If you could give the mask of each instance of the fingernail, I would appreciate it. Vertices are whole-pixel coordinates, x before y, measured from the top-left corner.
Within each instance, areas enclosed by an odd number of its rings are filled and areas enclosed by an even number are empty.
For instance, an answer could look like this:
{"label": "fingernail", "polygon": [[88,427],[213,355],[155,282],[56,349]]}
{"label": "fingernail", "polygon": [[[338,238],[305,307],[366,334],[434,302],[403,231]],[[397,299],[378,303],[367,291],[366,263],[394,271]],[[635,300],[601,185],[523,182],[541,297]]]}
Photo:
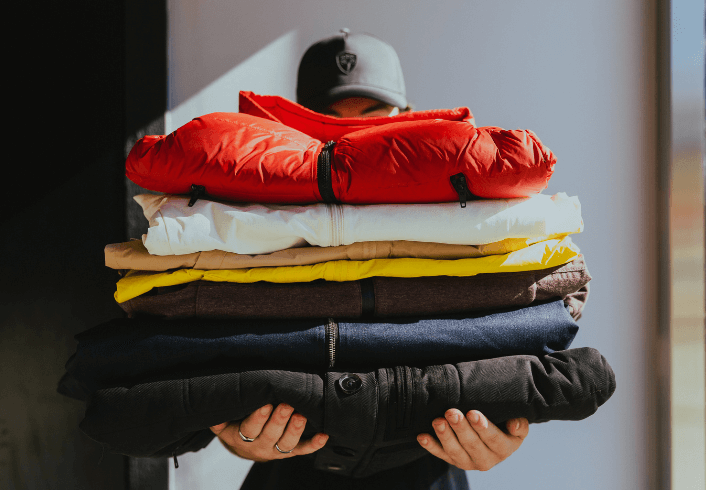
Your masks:
{"label": "fingernail", "polygon": [[446,424],[442,422],[436,425],[436,428],[438,431],[443,433],[444,432],[446,428]]}
{"label": "fingernail", "polygon": [[293,418],[293,424],[295,428],[300,428],[304,425],[306,420],[305,419],[303,416],[296,416],[296,414]]}
{"label": "fingernail", "polygon": [[428,443],[428,439],[425,437],[421,437],[418,439],[421,445],[426,446]]}
{"label": "fingernail", "polygon": [[287,405],[283,405],[280,410],[280,413],[284,416],[288,416],[293,412],[293,408],[292,407]]}
{"label": "fingernail", "polygon": [[271,412],[272,408],[272,406],[270,405],[266,405],[268,406],[265,406],[260,409],[260,413],[263,415],[267,415]]}
{"label": "fingernail", "polygon": [[471,423],[476,424],[478,423],[480,418],[478,412],[472,411],[471,411],[469,415],[469,419]]}
{"label": "fingernail", "polygon": [[452,423],[456,424],[459,422],[460,418],[458,412],[451,412],[448,417],[448,418]]}
{"label": "fingernail", "polygon": [[520,427],[520,422],[521,421],[517,420],[514,423],[514,431],[517,431]]}
{"label": "fingernail", "polygon": [[324,434],[320,434],[317,438],[317,440],[318,444],[323,445],[326,443],[329,437],[328,435]]}

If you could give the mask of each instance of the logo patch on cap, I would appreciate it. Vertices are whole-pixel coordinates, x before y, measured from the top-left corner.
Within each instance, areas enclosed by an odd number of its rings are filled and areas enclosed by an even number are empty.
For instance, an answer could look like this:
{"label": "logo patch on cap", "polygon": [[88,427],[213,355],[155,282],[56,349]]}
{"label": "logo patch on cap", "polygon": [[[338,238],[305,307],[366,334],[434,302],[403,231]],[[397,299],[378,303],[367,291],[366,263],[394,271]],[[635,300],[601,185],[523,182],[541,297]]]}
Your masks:
{"label": "logo patch on cap", "polygon": [[357,60],[357,56],[355,54],[347,52],[342,52],[336,55],[336,62],[338,67],[343,74],[347,75],[355,68]]}

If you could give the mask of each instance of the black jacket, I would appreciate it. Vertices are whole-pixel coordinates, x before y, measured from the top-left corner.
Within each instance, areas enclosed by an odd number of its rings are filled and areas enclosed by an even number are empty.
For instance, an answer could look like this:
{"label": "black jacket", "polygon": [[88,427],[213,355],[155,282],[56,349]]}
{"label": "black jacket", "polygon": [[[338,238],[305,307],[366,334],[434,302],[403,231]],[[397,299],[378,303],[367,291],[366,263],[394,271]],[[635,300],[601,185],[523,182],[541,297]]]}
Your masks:
{"label": "black jacket", "polygon": [[421,367],[404,366],[357,372],[299,372],[272,370],[182,374],[154,379],[130,386],[119,386],[82,394],[69,373],[61,380],[60,391],[69,396],[88,397],[85,417],[80,426],[85,433],[111,451],[134,456],[171,456],[204,448],[215,437],[208,428],[226,421],[242,419],[261,406],[286,402],[308,418],[303,439],[322,431],[330,436],[326,446],[314,454],[316,468],[354,477],[362,477],[411,462],[427,453],[416,441],[417,434],[431,431],[431,421],[450,408],[481,410],[495,425],[516,417],[526,417],[532,423],[554,420],[580,420],[593,414],[615,391],[615,376],[608,363],[594,348],[580,348],[556,352],[545,356],[518,355],[460,363]]}

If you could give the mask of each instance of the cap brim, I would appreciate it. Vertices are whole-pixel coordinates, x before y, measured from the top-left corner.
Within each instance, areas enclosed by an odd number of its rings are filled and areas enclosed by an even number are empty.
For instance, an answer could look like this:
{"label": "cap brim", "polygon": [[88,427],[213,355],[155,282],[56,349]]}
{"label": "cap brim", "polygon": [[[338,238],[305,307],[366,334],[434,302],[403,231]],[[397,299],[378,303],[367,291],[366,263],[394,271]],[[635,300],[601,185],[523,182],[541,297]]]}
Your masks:
{"label": "cap brim", "polygon": [[310,100],[302,103],[306,107],[319,111],[324,109],[333,103],[339,100],[350,97],[364,97],[374,99],[401,109],[407,108],[407,101],[405,95],[374,86],[355,84],[341,86],[333,87],[324,94]]}

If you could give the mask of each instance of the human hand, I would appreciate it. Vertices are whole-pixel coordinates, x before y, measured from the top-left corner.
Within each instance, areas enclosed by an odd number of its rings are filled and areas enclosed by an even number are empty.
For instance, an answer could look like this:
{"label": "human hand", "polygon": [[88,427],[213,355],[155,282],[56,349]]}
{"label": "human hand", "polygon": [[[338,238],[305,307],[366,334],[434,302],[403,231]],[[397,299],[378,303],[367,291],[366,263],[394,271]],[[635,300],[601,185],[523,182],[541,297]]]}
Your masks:
{"label": "human hand", "polygon": [[478,411],[472,410],[467,413],[465,418],[458,409],[451,409],[446,411],[445,418],[436,418],[432,424],[440,443],[428,434],[418,434],[417,439],[420,444],[432,454],[461,469],[486,471],[504,460],[519,448],[529,431],[529,424],[526,418],[512,419],[506,422],[509,435],[503,432]]}
{"label": "human hand", "polygon": [[[273,406],[269,404],[257,410],[240,422],[228,422],[217,425],[210,428],[229,451],[237,456],[257,462],[265,462],[270,460],[287,458],[311,453],[323,447],[328,439],[326,434],[319,433],[309,440],[300,443],[300,438],[304,430],[306,419],[303,415],[293,413],[294,409],[286,404],[281,404],[273,411]],[[252,438],[253,442],[247,442],[241,438],[240,434],[248,438]]]}

